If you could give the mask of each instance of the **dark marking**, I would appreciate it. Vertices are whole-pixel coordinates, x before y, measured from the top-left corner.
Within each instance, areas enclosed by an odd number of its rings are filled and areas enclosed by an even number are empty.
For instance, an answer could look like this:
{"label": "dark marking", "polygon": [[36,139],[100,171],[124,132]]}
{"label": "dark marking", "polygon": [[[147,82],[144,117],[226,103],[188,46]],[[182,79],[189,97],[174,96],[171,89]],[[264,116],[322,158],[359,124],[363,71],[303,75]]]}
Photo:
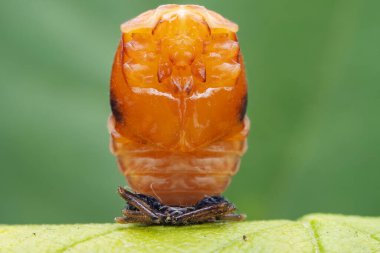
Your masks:
{"label": "dark marking", "polygon": [[220,196],[208,196],[204,198],[203,199],[196,203],[195,208],[200,209],[205,207],[208,206],[216,204],[227,201],[224,197]]}
{"label": "dark marking", "polygon": [[247,216],[234,213],[236,207],[221,196],[207,196],[203,199],[193,206],[169,206],[162,203],[154,197],[142,194],[133,193],[119,186],[118,191],[119,195],[128,203],[122,211],[123,215],[124,216],[115,218],[115,221],[119,223],[140,223],[148,225],[177,225],[175,226],[225,221],[241,221]]}
{"label": "dark marking", "polygon": [[241,104],[239,111],[239,120],[242,121],[243,121],[246,114],[248,99],[248,97],[246,93],[242,99]]}
{"label": "dark marking", "polygon": [[243,235],[243,240],[246,241],[247,241],[247,236],[245,235]]}
{"label": "dark marking", "polygon": [[164,22],[160,19],[153,29],[151,31],[151,35],[155,35],[157,29],[160,24]]}
{"label": "dark marking", "polygon": [[120,109],[120,106],[117,100],[111,92],[110,97],[110,103],[111,109],[116,121],[119,123],[122,123],[124,119],[123,116],[123,115]]}

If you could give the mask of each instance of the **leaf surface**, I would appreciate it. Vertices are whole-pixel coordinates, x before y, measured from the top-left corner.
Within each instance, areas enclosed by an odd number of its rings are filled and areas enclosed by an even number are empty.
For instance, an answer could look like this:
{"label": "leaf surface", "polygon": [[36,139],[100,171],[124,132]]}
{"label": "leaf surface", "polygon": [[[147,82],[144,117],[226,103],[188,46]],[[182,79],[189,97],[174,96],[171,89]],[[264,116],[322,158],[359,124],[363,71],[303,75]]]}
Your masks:
{"label": "leaf surface", "polygon": [[41,225],[0,225],[0,252],[151,252],[276,252],[283,253],[290,252],[294,253],[301,252],[319,253],[330,252],[380,252],[380,218],[319,214],[310,214],[296,221],[281,220],[210,224],[176,227],[106,224]]}

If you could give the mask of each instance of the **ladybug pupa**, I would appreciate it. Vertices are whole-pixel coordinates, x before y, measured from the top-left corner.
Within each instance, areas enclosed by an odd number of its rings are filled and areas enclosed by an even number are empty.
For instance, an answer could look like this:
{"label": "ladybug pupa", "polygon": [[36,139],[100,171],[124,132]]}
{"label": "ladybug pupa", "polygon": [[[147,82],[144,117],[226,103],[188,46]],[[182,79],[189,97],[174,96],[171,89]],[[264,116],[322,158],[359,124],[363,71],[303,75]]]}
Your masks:
{"label": "ladybug pupa", "polygon": [[234,213],[236,209],[234,205],[223,198],[221,194],[229,184],[232,176],[238,171],[241,157],[247,149],[246,141],[249,128],[249,121],[246,115],[247,97],[247,84],[242,56],[236,34],[238,26],[220,15],[201,6],[193,5],[165,5],[141,14],[135,18],[121,25],[122,36],[116,52],[112,69],[110,89],[110,99],[112,114],[109,119],[109,129],[111,136],[111,151],[117,158],[118,164],[132,191],[119,187],[119,194],[128,202],[123,211],[123,216],[115,219],[120,223],[134,223],[176,225],[194,224],[224,220],[242,220],[246,216]]}

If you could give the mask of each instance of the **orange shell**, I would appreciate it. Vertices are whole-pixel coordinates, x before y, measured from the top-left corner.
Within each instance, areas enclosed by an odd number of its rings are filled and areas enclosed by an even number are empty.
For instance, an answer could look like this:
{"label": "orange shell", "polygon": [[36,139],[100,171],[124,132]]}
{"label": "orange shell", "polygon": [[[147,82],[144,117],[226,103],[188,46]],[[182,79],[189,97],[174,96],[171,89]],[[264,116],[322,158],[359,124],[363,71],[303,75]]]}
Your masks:
{"label": "orange shell", "polygon": [[231,176],[238,171],[240,159],[246,148],[246,139],[249,128],[249,121],[245,114],[247,99],[247,87],[244,66],[236,34],[239,27],[218,14],[196,5],[165,5],[144,13],[121,25],[122,37],[116,53],[111,76],[111,99],[112,115],[109,121],[109,127],[111,135],[111,150],[117,156],[120,167],[132,189],[136,192],[151,195],[159,199],[165,204],[181,206],[194,204],[205,196],[221,194],[229,184]]}
{"label": "orange shell", "polygon": [[180,15],[185,16],[192,16],[192,18],[198,18],[205,21],[210,29],[223,29],[228,30],[235,33],[238,31],[238,25],[226,19],[219,14],[213,11],[209,10],[202,6],[194,5],[180,5],[171,4],[159,6],[157,9],[147,11],[141,14],[135,18],[126,22],[121,25],[121,31],[124,33],[129,33],[140,29],[144,29],[148,28],[153,29],[159,22],[170,19],[171,17]]}

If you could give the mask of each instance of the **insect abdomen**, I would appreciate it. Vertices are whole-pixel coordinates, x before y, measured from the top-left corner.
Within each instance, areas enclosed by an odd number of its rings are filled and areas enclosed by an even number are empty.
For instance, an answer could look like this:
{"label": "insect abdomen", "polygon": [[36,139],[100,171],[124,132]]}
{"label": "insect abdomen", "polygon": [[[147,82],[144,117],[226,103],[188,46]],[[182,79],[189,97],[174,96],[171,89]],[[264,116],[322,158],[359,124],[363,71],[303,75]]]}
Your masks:
{"label": "insect abdomen", "polygon": [[130,187],[137,192],[147,194],[156,197],[166,204],[171,205],[192,205],[206,196],[211,196],[218,195],[226,189],[230,182],[231,177],[238,171],[241,156],[244,152],[246,148],[245,139],[240,135],[227,140],[221,141],[200,150],[191,152],[171,151],[158,150],[148,146],[130,143],[126,144],[114,142],[112,147],[118,158],[120,168],[127,180]]}

